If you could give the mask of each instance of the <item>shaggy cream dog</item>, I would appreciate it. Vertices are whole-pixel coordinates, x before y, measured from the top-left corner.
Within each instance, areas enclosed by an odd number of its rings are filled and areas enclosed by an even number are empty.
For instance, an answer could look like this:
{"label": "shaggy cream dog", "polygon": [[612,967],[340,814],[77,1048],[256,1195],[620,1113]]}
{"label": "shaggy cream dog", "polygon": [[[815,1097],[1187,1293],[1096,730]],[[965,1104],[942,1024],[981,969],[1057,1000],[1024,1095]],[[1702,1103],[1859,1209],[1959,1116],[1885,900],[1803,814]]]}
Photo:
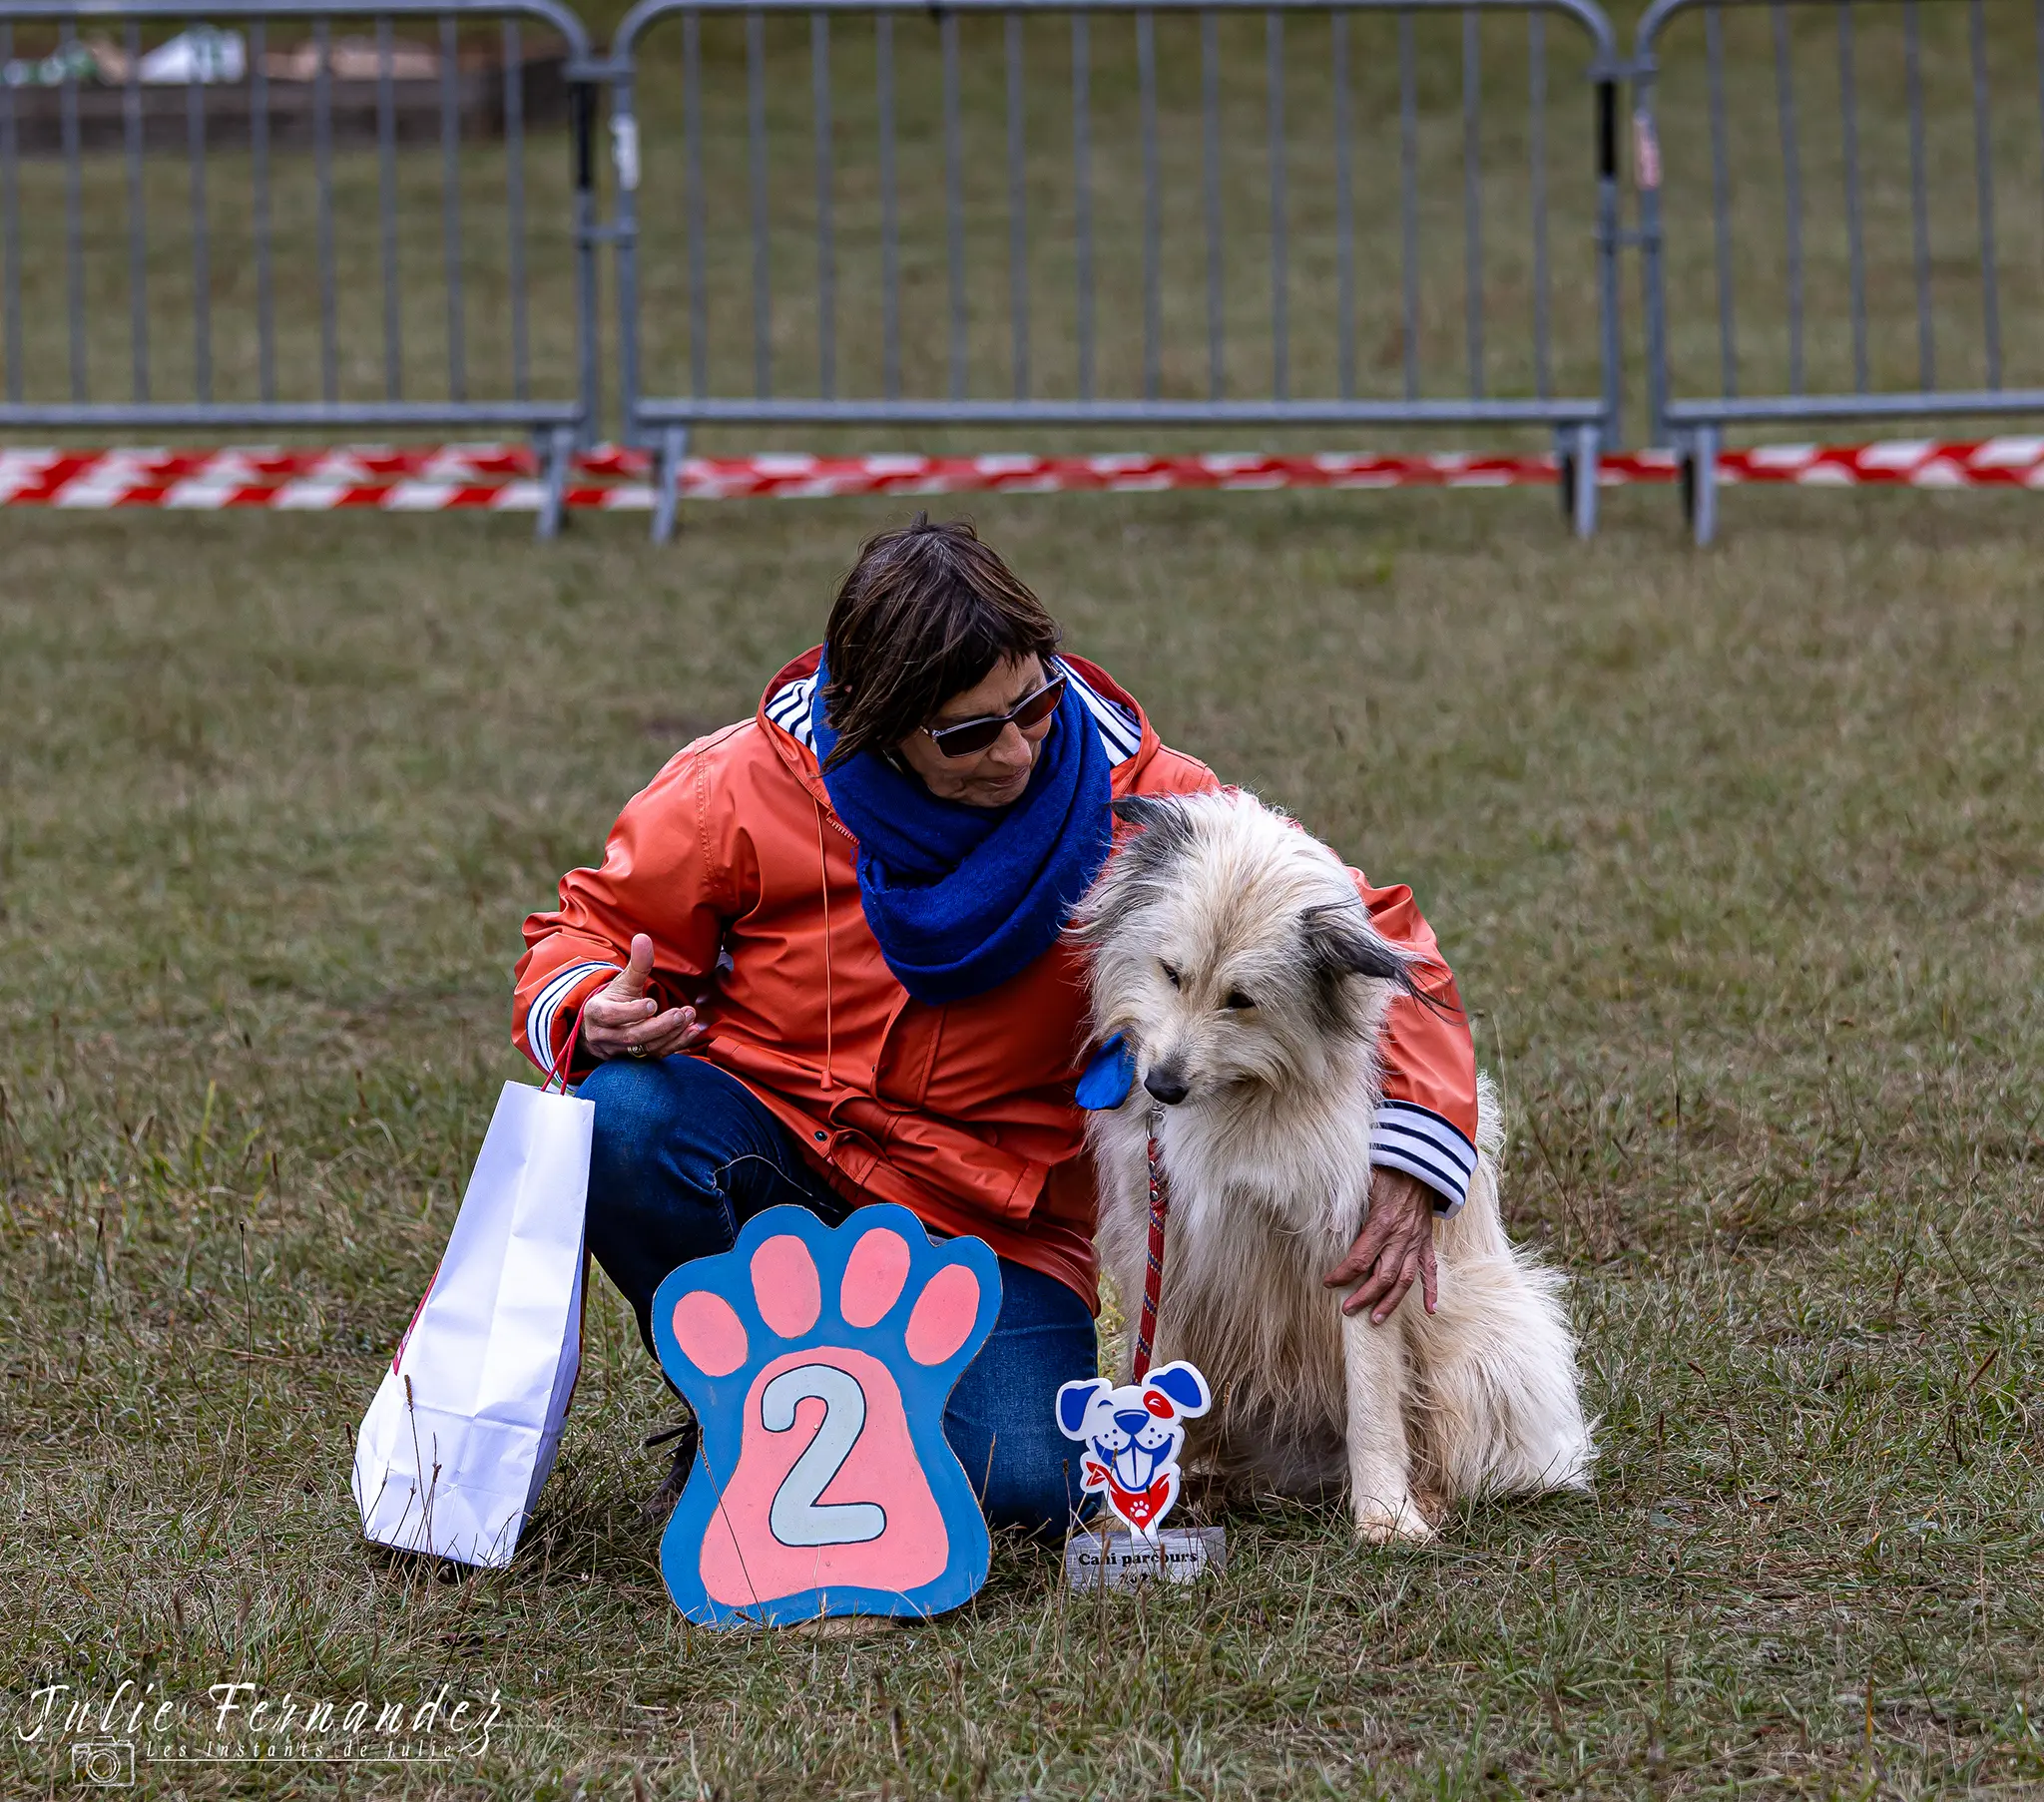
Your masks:
{"label": "shaggy cream dog", "polygon": [[1136,1081],[1122,1106],[1088,1116],[1101,1192],[1100,1251],[1132,1315],[1142,1294],[1148,1230],[1147,1135],[1155,1114],[1172,1197],[1156,1359],[1189,1359],[1207,1376],[1218,1403],[1187,1449],[1191,1470],[1298,1495],[1346,1484],[1358,1533],[1371,1540],[1430,1538],[1438,1511],[1454,1496],[1587,1487],[1594,1455],[1558,1276],[1509,1243],[1499,1215],[1496,1164],[1503,1136],[1488,1082],[1480,1094],[1479,1162],[1462,1212],[1437,1226],[1438,1312],[1426,1315],[1416,1286],[1381,1326],[1339,1313],[1339,1294],[1321,1283],[1361,1230],[1370,1176],[1369,1143],[1379,1093],[1378,1036],[1393,995],[1411,986],[1405,955],[1375,933],[1348,873],[1330,850],[1247,793],[1125,800],[1116,811],[1140,827],[1113,856],[1076,916],[1074,934],[1091,951],[1092,1023],[1099,1041],[1121,1032],[1136,1054]]}

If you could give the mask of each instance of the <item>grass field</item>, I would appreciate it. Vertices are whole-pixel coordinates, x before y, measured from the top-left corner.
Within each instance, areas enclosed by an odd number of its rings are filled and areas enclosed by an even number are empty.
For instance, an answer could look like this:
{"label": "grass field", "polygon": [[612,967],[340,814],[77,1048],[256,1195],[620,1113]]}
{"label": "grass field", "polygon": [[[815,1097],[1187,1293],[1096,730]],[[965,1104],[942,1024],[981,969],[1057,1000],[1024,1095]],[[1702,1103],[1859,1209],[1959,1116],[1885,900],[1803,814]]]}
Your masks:
{"label": "grass field", "polygon": [[188,1698],[203,1729],[213,1683],[340,1702],[501,1693],[488,1752],[434,1767],[146,1766],[154,1793],[558,1796],[2033,1795],[2044,1789],[2040,1691],[2044,1055],[2044,585],[2033,502],[2019,497],[1750,493],[1723,552],[1685,557],[1665,495],[1620,494],[1595,545],[1567,543],[1544,495],[1189,496],[988,500],[975,513],[1069,630],[1145,699],[1166,736],[1290,807],[1376,876],[1412,880],[1456,967],[1517,1122],[1506,1190],[1516,1228],[1569,1270],[1604,1457],[1595,1499],[1466,1510],[1429,1552],[1358,1550],[1335,1512],[1275,1506],[1230,1521],[1233,1570],[1199,1592],[1101,1604],[1061,1594],[1054,1552],[1008,1545],[973,1607],[920,1630],[853,1644],[685,1632],[634,1505],[661,1469],[638,1441],[673,1416],[615,1296],[601,1286],[563,1462],[513,1569],[451,1579],[359,1541],[347,1489],[350,1432],[439,1251],[499,1082],[518,925],[676,745],[752,707],[766,674],[814,637],[835,572],[897,505],[772,502],[696,508],[683,546],[656,555],[627,521],[594,522],[540,553],[509,520],[9,515],[0,608],[0,1311],[5,1337],[7,1794],[76,1794],[62,1719],[30,1739],[39,1685]]}

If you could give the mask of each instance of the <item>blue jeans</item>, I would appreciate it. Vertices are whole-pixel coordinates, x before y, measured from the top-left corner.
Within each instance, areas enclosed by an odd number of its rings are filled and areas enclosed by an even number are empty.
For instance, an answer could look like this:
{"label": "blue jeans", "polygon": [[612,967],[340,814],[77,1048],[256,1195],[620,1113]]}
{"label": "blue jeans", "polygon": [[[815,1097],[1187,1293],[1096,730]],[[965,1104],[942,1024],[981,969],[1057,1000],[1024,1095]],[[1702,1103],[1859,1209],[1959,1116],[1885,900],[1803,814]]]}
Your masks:
{"label": "blue jeans", "polygon": [[[676,1266],[731,1249],[744,1222],[770,1205],[795,1203],[834,1225],[851,1208],[803,1161],[786,1129],[739,1081],[699,1058],[683,1055],[652,1062],[604,1062],[577,1091],[596,1105],[588,1203],[588,1248],[637,1313],[642,1338],[652,1350],[650,1311],[655,1289]],[[1054,1402],[1059,1385],[1098,1374],[1094,1323],[1084,1302],[1062,1282],[1010,1260],[1000,1259],[1003,1301],[990,1337],[962,1374],[945,1409],[945,1432],[994,1526],[1042,1533],[1062,1531],[1079,1503],[1073,1445],[1057,1429]]]}

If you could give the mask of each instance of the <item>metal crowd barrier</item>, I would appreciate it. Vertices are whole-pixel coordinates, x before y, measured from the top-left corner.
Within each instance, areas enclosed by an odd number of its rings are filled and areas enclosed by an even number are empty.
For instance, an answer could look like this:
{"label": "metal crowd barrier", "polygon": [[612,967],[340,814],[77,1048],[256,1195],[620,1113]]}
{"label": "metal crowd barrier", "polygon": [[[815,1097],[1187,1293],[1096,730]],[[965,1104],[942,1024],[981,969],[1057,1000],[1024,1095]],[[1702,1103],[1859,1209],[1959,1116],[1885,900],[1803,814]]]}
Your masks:
{"label": "metal crowd barrier", "polygon": [[[1529,426],[1552,432],[1564,461],[1564,502],[1579,534],[1594,528],[1597,450],[1616,439],[1618,412],[1616,86],[1622,75],[1607,18],[1590,0],[1190,0],[1168,8],[1100,0],[641,0],[621,24],[611,55],[621,388],[626,435],[656,448],[656,538],[673,532],[679,466],[696,427]],[[648,33],[671,20],[680,44],[649,52]]]}
{"label": "metal crowd barrier", "polygon": [[[0,429],[446,429],[533,434],[547,484],[539,534],[556,532],[571,456],[592,432],[596,406],[594,113],[588,37],[580,18],[555,0],[211,0],[198,34],[164,41],[195,22],[190,0],[0,0]],[[527,165],[527,130],[566,124],[569,158],[551,174]],[[335,37],[334,23],[364,20],[365,35]]]}
{"label": "metal crowd barrier", "polygon": [[[2011,0],[1656,0],[1639,25],[1634,72],[1635,172],[1644,269],[1648,394],[1653,442],[1677,448],[1694,538],[1708,543],[1716,529],[1719,453],[1725,428],[1825,420],[1928,419],[2044,413],[2044,335],[2034,304],[2002,312],[2003,264],[2034,271],[2044,241],[2036,218],[2041,14]],[[1728,37],[1751,34],[1771,83],[1727,84]],[[1663,48],[1670,31],[1697,16],[1701,31],[1684,34],[1680,56]],[[1958,198],[1940,191],[1953,174]]]}
{"label": "metal crowd barrier", "polygon": [[[191,0],[0,0],[0,430],[457,430],[532,434],[547,478],[541,534],[557,530],[571,457],[599,430],[598,254],[614,247],[621,435],[656,455],[656,537],[673,532],[681,462],[696,429],[1189,428],[1527,427],[1554,436],[1575,530],[1594,528],[1597,456],[1620,443],[1618,83],[1631,79],[1650,435],[1678,449],[1695,536],[1713,535],[1723,434],[1786,422],[2044,414],[2044,310],[2015,303],[2014,274],[2044,262],[2044,80],[2037,13],[2016,0],[1654,0],[1628,65],[1593,0],[639,0],[601,60],[564,0],[218,0],[193,38]],[[613,211],[599,208],[598,126],[609,98]]]}

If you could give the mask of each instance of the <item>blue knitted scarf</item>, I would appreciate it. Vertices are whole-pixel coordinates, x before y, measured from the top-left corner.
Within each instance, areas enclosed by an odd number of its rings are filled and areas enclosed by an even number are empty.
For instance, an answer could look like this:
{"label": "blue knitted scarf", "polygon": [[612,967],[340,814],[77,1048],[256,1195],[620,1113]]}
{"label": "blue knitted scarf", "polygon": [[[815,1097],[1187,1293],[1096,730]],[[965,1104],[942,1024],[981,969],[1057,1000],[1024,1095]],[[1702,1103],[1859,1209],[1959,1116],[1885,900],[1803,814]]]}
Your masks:
{"label": "blue knitted scarf", "polygon": [[[1018,801],[992,810],[936,797],[916,778],[870,750],[852,757],[822,776],[833,810],[859,842],[856,870],[863,912],[891,971],[916,1001],[939,1005],[983,994],[1019,973],[1052,946],[1107,857],[1112,837],[1110,765],[1098,731],[1075,687],[1069,684],[1051,730],[1038,747],[1030,782]],[[827,758],[838,737],[825,718],[826,669],[818,664],[810,718],[819,760]]]}

